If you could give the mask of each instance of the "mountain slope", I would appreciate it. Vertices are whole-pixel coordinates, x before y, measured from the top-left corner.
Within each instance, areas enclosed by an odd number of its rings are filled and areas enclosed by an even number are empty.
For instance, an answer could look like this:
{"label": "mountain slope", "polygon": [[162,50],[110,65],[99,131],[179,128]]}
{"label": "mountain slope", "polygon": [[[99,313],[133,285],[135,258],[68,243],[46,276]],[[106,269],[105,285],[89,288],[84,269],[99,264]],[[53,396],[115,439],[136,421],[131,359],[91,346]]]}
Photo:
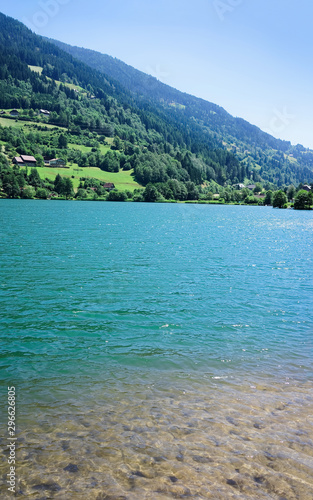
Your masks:
{"label": "mountain slope", "polygon": [[[302,179],[311,180],[313,167],[313,151],[306,149],[301,145],[292,146],[290,142],[277,139],[242,119],[233,117],[221,107],[172,88],[153,77],[131,67],[116,58],[87,49],[71,46],[52,39],[51,42],[85,63],[118,81],[136,96],[143,96],[155,104],[160,105],[171,114],[175,113],[179,120],[192,120],[199,124],[202,129],[206,130],[207,134],[237,153],[237,157],[250,168],[255,168],[262,178],[282,184],[287,183],[291,180],[290,171],[299,169],[296,176],[298,180]],[[269,174],[270,169],[273,173]]]}
{"label": "mountain slope", "polygon": [[[158,192],[166,199],[194,199],[196,193],[195,186],[214,192],[219,190],[218,185],[225,187],[251,179],[264,182],[265,188],[272,182],[278,185],[311,181],[312,171],[295,156],[291,160],[282,149],[273,149],[268,146],[259,146],[251,131],[262,132],[245,122],[240,130],[246,129],[245,136],[240,139],[233,118],[222,108],[177,91],[155,81],[159,94],[150,90],[136,92],[125,87],[125,81],[117,81],[118,74],[113,72],[115,63],[112,57],[109,75],[94,69],[45,39],[33,33],[20,22],[0,14],[0,107],[6,110],[5,115],[8,120],[10,109],[17,108],[20,114],[16,120],[25,122],[25,126],[8,130],[0,126],[0,140],[9,160],[18,155],[37,155],[41,164],[44,158],[60,157],[82,169],[90,167],[110,172],[131,171],[136,182],[144,186],[150,183],[157,185]],[[124,63],[118,63],[128,77],[134,80],[137,73],[134,69],[126,70]],[[38,125],[27,128],[27,122],[52,125],[58,128],[49,131]],[[298,151],[300,160],[304,154],[300,147]],[[237,140],[236,156],[232,151]],[[304,151],[308,158],[311,152]]]}
{"label": "mountain slope", "polygon": [[[37,126],[26,134],[26,127],[14,128],[8,132],[0,126],[0,139],[3,143],[9,160],[18,155],[38,155],[42,164],[43,158],[60,156],[66,161],[74,162],[80,167],[97,167],[107,171],[132,170],[136,181],[145,186],[149,183],[157,183],[162,196],[169,199],[187,199],[194,195],[196,185],[211,181],[219,184],[240,182],[248,175],[247,168],[236,159],[234,155],[223,147],[222,143],[198,124],[178,116],[175,112],[156,105],[146,98],[139,98],[110,77],[92,69],[44,39],[34,34],[20,22],[0,14],[0,106],[6,110],[5,115],[8,121],[10,108],[17,108],[18,120],[53,125],[64,128],[65,132],[55,131],[49,132]],[[66,148],[67,143],[75,144],[81,148]]]}

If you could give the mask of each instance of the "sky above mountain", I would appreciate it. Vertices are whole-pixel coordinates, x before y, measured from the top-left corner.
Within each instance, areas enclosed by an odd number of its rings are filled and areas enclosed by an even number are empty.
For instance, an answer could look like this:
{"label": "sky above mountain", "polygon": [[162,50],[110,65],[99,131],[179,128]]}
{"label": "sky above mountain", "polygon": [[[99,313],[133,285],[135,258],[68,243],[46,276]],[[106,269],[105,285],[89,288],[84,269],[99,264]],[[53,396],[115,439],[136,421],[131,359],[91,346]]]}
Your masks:
{"label": "sky above mountain", "polygon": [[313,4],[307,0],[295,2],[260,0],[195,0],[191,2],[184,0],[119,0],[115,2],[95,0],[16,0],[1,6],[3,13],[21,21],[38,34],[111,55],[137,68],[182,91],[198,96],[222,106],[233,115],[241,117],[279,138],[313,148],[313,106],[312,91],[313,69],[311,62]]}

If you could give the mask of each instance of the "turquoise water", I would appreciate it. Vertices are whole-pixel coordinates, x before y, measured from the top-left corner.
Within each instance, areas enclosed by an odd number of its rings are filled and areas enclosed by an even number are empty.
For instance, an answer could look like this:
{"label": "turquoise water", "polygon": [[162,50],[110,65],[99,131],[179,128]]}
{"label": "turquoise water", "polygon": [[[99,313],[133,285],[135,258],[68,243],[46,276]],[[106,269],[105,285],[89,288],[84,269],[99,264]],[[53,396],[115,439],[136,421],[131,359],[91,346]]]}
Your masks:
{"label": "turquoise water", "polygon": [[[312,386],[313,290],[312,267],[313,213],[259,207],[26,201],[20,200],[0,200],[0,303],[1,307],[0,336],[1,397],[5,415],[6,385],[17,387],[19,446],[18,480],[21,494],[34,498],[129,498],[177,498],[182,495],[200,498],[311,498],[313,465],[312,428],[309,416],[312,411]],[[288,461],[295,442],[299,447],[295,465],[288,464],[286,478],[279,444],[283,439]],[[212,443],[212,432],[223,448],[216,463],[216,442],[210,455],[212,462],[204,460]],[[268,461],[267,453],[278,458],[276,469],[258,459],[249,459],[257,453]],[[76,463],[80,473],[68,473],[62,469],[70,463]],[[277,453],[266,451],[275,434]],[[231,468],[239,453],[245,466]],[[250,460],[254,473],[242,472]],[[254,434],[244,437],[252,421]],[[177,460],[179,453],[190,460]],[[275,411],[279,412],[279,426],[275,419]],[[232,452],[233,439],[239,440]]]}

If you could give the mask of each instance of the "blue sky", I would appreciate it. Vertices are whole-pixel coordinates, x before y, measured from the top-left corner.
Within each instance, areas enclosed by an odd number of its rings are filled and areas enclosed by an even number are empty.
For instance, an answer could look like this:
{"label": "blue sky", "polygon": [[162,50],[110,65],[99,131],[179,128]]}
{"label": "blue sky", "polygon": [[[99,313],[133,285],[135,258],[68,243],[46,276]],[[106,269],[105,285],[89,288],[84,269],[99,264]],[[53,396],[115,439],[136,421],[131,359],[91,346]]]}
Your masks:
{"label": "blue sky", "polygon": [[281,0],[196,0],[192,2],[184,0],[119,0],[113,1],[88,0],[16,0],[0,7],[2,12],[23,22],[37,33],[72,44],[96,50],[114,56],[176,88],[220,105],[233,115],[242,117],[275,136],[313,148],[313,106],[312,91],[313,69],[312,60],[313,32],[312,28],[313,4],[308,0],[289,1]]}

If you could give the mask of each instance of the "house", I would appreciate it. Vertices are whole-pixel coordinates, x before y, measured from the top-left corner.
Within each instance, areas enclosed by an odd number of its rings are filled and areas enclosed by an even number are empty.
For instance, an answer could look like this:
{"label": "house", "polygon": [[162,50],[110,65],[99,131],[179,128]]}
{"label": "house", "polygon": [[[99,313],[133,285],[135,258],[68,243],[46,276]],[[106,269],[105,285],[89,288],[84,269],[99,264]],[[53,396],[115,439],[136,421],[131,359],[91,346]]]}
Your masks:
{"label": "house", "polygon": [[256,186],[255,184],[251,184],[246,187],[250,190],[254,190]]}
{"label": "house", "polygon": [[305,185],[301,188],[304,190],[308,192],[311,192],[311,187],[309,185]]}
{"label": "house", "polygon": [[234,187],[240,190],[246,187],[245,186],[245,185],[241,183],[238,183],[234,185]]}
{"label": "house", "polygon": [[110,191],[115,188],[115,185],[112,183],[105,183],[104,182],[103,187],[109,191]]}
{"label": "house", "polygon": [[10,116],[14,117],[18,117],[19,115],[19,111],[15,109],[14,109],[10,111]]}
{"label": "house", "polygon": [[36,159],[32,156],[26,155],[22,155],[19,157],[15,157],[12,162],[20,166],[27,166],[36,167],[36,163],[37,163]]}
{"label": "house", "polygon": [[65,167],[65,161],[63,159],[57,158],[59,159],[52,159],[48,161],[49,166],[54,167],[61,167],[61,168]]}
{"label": "house", "polygon": [[42,109],[40,109],[40,113],[45,115],[48,116],[50,115],[50,111]]}
{"label": "house", "polygon": [[21,157],[16,157],[13,159],[13,163],[19,165],[19,166],[23,166],[24,164],[24,163]]}
{"label": "house", "polygon": [[22,155],[20,156],[25,165],[26,165],[34,167],[36,166],[37,160],[32,156],[26,155]]}
{"label": "house", "polygon": [[0,110],[0,115],[4,115],[5,113],[6,112],[2,110],[1,112]]}

